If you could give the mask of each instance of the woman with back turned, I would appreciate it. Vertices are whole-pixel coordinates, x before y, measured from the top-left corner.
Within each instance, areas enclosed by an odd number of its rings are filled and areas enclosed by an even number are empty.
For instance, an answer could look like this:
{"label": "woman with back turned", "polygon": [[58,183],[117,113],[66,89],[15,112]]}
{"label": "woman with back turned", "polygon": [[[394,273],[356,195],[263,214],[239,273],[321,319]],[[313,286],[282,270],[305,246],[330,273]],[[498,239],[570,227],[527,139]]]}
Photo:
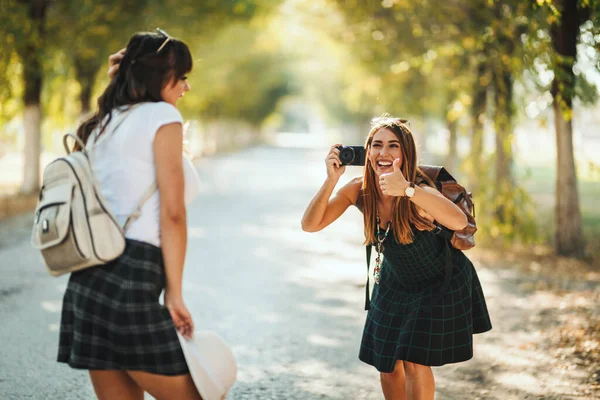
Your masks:
{"label": "woman with back turned", "polygon": [[[303,230],[311,232],[319,231],[335,221],[353,204],[363,212],[366,243],[375,244],[378,255],[374,273],[375,283],[364,329],[359,358],[379,370],[382,389],[385,399],[430,400],[434,398],[435,384],[431,367],[468,360],[473,356],[473,334],[491,330],[491,324],[482,290],[473,265],[461,251],[449,247],[444,238],[433,233],[436,222],[452,230],[462,230],[467,224],[467,219],[462,210],[436,190],[431,181],[418,167],[416,147],[412,134],[405,121],[393,117],[376,118],[366,141],[366,159],[363,176],[352,180],[332,196],[333,190],[345,169],[339,158],[339,144],[332,146],[326,158],[327,178],[305,211],[302,221]],[[447,286],[443,285],[446,258],[445,251],[450,251],[452,274]]]}
{"label": "woman with back turned", "polygon": [[[149,188],[152,194],[142,207],[140,216],[126,228],[126,249],[119,258],[107,264],[72,273],[63,299],[58,360],[75,368],[88,370],[98,399],[143,399],[146,391],[157,399],[200,399],[189,372],[176,331],[189,338],[194,330],[191,316],[182,299],[182,275],[187,243],[186,205],[197,190],[197,174],[182,155],[183,132],[181,115],[176,107],[177,100],[190,88],[185,76],[192,70],[192,57],[186,44],[161,32],[157,33],[137,33],[130,40],[125,50],[118,55],[120,66],[111,70],[112,80],[98,101],[99,110],[79,127],[77,133],[89,151],[93,149],[92,166],[108,206],[122,225]],[[164,305],[159,304],[159,298],[164,289]],[[152,193],[152,183],[158,187]]]}

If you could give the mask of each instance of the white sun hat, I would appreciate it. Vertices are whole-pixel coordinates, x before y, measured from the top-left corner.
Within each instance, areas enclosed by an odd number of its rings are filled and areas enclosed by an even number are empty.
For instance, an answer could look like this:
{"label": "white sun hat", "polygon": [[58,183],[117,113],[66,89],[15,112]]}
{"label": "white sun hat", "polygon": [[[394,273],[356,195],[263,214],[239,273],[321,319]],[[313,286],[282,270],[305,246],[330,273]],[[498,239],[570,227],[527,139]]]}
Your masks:
{"label": "white sun hat", "polygon": [[186,339],[178,332],[177,332],[186,361],[192,378],[203,400],[220,400],[225,399],[227,393],[235,381],[237,373],[237,364],[232,350],[226,342],[219,336],[215,333],[210,331],[196,331],[191,339]]}

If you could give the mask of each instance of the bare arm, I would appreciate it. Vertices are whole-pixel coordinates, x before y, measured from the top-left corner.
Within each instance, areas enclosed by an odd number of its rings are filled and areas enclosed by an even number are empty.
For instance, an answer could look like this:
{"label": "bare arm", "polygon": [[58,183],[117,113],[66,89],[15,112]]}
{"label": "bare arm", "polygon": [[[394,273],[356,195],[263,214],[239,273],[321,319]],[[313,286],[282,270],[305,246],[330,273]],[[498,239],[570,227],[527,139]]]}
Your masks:
{"label": "bare arm", "polygon": [[468,222],[466,216],[458,206],[448,199],[435,189],[428,186],[417,186],[415,189],[415,195],[410,200],[428,213],[431,217],[442,225],[452,230],[460,230],[466,227]]}
{"label": "bare arm", "polygon": [[181,123],[172,123],[162,126],[157,132],[153,143],[154,148],[157,184],[160,198],[160,230],[161,244],[166,276],[165,303],[171,314],[176,327],[186,336],[190,335],[193,330],[193,325],[189,313],[183,304],[182,293],[182,280],[187,241],[187,230],[186,211],[184,201],[184,181],[182,151],[183,135]]}
{"label": "bare arm", "polygon": [[[435,189],[427,186],[416,186],[414,195],[410,200],[425,211],[435,220],[446,227],[452,230],[460,230],[466,227],[468,222],[466,216],[458,206],[448,199]],[[400,162],[398,158],[393,164],[394,172],[386,174],[382,174],[379,179],[379,184],[384,195],[395,196],[404,196],[405,190],[409,185],[399,168]]]}
{"label": "bare arm", "polygon": [[345,171],[346,167],[341,165],[338,148],[342,144],[334,144],[330,149],[325,160],[327,174],[327,178],[317,193],[309,204],[302,219],[302,229],[307,232],[316,232],[321,230],[337,219],[350,205],[355,203],[357,195],[352,199],[353,186],[349,184],[345,185],[334,197],[330,199],[332,193],[340,178]]}
{"label": "bare arm", "polygon": [[316,232],[321,230],[339,218],[347,209],[350,205],[355,204],[361,184],[360,178],[353,180],[340,189],[335,196],[331,197],[333,190],[336,185],[338,180],[328,178],[311,201],[304,214],[302,221],[302,230],[309,232]]}

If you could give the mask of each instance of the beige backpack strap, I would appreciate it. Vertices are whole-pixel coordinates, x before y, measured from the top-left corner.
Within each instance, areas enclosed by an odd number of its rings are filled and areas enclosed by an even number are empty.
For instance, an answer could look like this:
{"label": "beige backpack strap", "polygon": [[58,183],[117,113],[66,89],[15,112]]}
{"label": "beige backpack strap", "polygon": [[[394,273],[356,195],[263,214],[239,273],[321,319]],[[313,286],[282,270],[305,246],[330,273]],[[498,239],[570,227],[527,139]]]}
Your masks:
{"label": "beige backpack strap", "polygon": [[81,147],[81,151],[87,154],[87,151],[83,142],[79,137],[74,134],[70,133],[68,133],[63,136],[63,145],[65,149],[67,155],[71,154],[71,149],[68,145],[68,140],[69,138],[73,138],[76,143]]}
{"label": "beige backpack strap", "polygon": [[125,233],[129,225],[139,218],[141,214],[141,210],[143,206],[157,190],[157,186],[154,182],[143,194],[136,207],[135,211],[129,215],[123,227],[123,230]]}

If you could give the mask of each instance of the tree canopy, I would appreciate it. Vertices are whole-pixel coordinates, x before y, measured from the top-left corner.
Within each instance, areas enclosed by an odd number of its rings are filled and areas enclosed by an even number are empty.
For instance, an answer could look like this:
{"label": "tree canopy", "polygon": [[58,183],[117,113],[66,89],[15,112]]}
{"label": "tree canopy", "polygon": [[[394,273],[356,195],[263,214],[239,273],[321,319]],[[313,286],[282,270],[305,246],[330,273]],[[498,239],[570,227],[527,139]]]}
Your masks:
{"label": "tree canopy", "polygon": [[[310,104],[328,124],[343,126],[352,124],[364,129],[370,118],[385,112],[411,119],[424,147],[441,127],[447,135],[443,146],[448,150],[444,161],[481,199],[480,218],[488,228],[484,230],[491,240],[534,240],[533,206],[522,182],[523,174],[517,170],[516,132],[519,125],[532,120],[548,125],[552,114],[560,113],[565,129],[556,129],[558,156],[571,153],[573,111],[577,104],[594,104],[598,97],[600,34],[599,1],[579,0],[575,3],[564,0],[451,0],[440,2],[429,0],[384,0],[380,1],[330,0],[321,2],[252,0],[137,0],[133,2],[44,0],[4,0],[0,5],[0,33],[4,39],[0,50],[0,139],[5,147],[16,148],[22,144],[20,121],[28,104],[39,104],[42,117],[39,133],[26,125],[26,138],[42,137],[42,146],[52,148],[53,134],[72,127],[81,115],[95,108],[95,100],[107,83],[106,62],[108,55],[123,47],[133,32],[159,27],[189,43],[196,64],[190,78],[192,88],[180,108],[188,118],[204,120],[242,120],[258,129],[275,115],[297,119],[301,112],[292,115],[281,107],[292,97],[300,104]],[[558,179],[577,180],[573,161],[567,176]]]}

